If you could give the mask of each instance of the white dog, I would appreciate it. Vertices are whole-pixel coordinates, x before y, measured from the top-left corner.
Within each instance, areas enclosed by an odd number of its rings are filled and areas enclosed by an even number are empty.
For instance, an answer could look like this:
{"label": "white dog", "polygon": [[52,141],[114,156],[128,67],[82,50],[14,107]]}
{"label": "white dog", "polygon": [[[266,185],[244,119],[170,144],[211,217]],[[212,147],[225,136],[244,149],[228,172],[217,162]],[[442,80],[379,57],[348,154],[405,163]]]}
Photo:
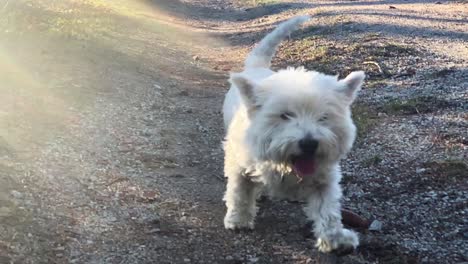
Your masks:
{"label": "white dog", "polygon": [[340,203],[342,192],[339,184],[341,177],[339,162],[351,148],[355,138],[356,129],[351,118],[350,107],[365,78],[364,72],[353,72],[341,81],[335,76],[330,76],[300,68],[289,68],[275,72],[269,69],[272,57],[279,43],[304,22],[308,20],[309,16],[301,16],[289,20],[281,24],[271,33],[264,38],[246,59],[244,72],[232,73],[230,79],[231,87],[225,98],[223,110],[227,133],[224,144],[225,154],[225,175],[228,179],[227,190],[224,198],[227,208],[224,224],[227,229],[247,228],[252,229],[257,210],[256,200],[263,191],[271,197],[308,201],[304,210],[308,218],[314,222],[313,230],[317,240],[316,245],[321,252],[335,251],[341,253],[350,252],[358,246],[358,237],[356,233],[343,227],[341,220]]}

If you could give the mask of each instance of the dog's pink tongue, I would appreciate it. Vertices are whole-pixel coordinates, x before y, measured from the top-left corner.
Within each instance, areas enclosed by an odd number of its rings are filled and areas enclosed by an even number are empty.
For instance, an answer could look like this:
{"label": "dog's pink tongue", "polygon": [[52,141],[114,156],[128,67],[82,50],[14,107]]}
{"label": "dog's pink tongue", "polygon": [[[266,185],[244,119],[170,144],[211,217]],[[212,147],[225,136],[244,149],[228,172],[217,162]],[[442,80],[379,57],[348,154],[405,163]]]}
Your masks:
{"label": "dog's pink tongue", "polygon": [[303,159],[299,159],[295,161],[293,165],[294,167],[294,169],[298,175],[298,176],[302,177],[313,174],[315,170],[314,158],[305,158]]}

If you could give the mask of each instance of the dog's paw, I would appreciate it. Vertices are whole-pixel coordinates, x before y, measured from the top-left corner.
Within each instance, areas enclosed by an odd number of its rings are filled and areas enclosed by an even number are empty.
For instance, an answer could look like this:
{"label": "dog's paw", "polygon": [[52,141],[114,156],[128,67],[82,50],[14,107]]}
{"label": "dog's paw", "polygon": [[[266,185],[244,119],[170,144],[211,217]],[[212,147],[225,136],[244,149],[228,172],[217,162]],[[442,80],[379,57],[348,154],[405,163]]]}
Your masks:
{"label": "dog's paw", "polygon": [[236,230],[237,229],[250,229],[250,230],[254,228],[254,217],[246,214],[244,215],[232,213],[227,213],[224,219],[224,225],[226,229]]}
{"label": "dog's paw", "polygon": [[359,240],[357,234],[353,231],[346,229],[341,229],[336,232],[330,233],[325,236],[318,238],[316,246],[320,252],[328,253],[333,252],[339,255],[344,255],[352,253],[356,248],[359,244]]}

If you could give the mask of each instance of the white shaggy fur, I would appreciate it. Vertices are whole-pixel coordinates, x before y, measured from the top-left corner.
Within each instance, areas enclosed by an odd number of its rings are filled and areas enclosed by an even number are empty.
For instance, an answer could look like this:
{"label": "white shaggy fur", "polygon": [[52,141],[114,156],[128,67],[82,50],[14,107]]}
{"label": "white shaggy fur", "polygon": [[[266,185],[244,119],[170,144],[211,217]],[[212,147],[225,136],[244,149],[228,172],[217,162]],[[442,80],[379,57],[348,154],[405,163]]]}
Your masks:
{"label": "white shaggy fur", "polygon": [[265,37],[246,59],[245,70],[240,73],[232,73],[230,80],[232,86],[226,96],[223,108],[225,128],[227,132],[224,144],[225,154],[225,175],[228,179],[226,194],[224,198],[227,208],[224,224],[227,229],[248,228],[252,230],[257,210],[256,200],[262,192],[276,198],[308,201],[304,210],[308,218],[314,222],[313,232],[317,238],[317,246],[320,251],[326,252],[355,249],[358,244],[357,233],[343,228],[340,211],[340,200],[342,193],[339,184],[341,177],[339,162],[349,151],[355,138],[356,130],[351,118],[350,107],[365,77],[363,72],[354,72],[341,81],[337,78],[301,68],[289,68],[275,72],[269,69],[271,59],[280,42],[310,17],[303,16],[291,19],[281,24],[271,33]]}

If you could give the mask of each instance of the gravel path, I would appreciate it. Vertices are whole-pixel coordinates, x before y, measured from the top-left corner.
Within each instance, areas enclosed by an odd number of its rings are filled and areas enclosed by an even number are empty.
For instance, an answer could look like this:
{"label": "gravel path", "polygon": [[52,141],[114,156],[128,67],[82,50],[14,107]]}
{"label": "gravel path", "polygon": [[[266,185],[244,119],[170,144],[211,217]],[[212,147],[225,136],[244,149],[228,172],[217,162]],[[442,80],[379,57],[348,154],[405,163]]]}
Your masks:
{"label": "gravel path", "polygon": [[[261,6],[260,1],[180,0],[140,1],[17,0],[0,3],[0,169],[0,263],[462,263],[468,261],[467,205],[468,51],[468,5],[462,1],[273,1]],[[318,255],[299,204],[263,201],[255,231],[233,233],[223,229],[221,221],[224,213],[221,140],[222,136],[220,109],[228,71],[239,69],[246,53],[275,23],[294,14],[314,14],[314,20],[282,46],[274,67],[303,64],[311,68],[343,74],[355,68],[365,69],[370,77],[354,111],[361,132],[351,156],[343,162],[344,173],[345,205],[367,218],[382,221],[383,229],[375,231],[361,230],[362,245],[356,254],[344,257]]]}

